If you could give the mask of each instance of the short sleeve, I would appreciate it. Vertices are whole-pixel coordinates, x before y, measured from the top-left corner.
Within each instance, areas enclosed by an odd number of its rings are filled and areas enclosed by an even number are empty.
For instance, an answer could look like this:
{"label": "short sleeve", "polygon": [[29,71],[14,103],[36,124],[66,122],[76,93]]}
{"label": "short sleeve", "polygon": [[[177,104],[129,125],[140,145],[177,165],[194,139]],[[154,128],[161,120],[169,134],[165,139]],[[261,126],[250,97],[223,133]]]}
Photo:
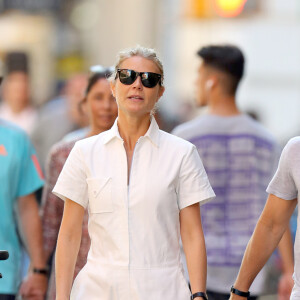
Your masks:
{"label": "short sleeve", "polygon": [[178,195],[178,205],[180,210],[186,207],[196,203],[200,202],[200,205],[204,204],[216,196],[210,184],[205,170],[201,160],[195,146],[192,146],[191,150],[189,151],[183,159],[180,171],[177,191]]}
{"label": "short sleeve", "polygon": [[81,150],[77,142],[68,157],[53,189],[53,193],[60,198],[65,201],[67,198],[77,203],[85,208],[87,207],[88,201],[87,187],[85,165],[83,159]]}
{"label": "short sleeve", "polygon": [[33,193],[42,187],[44,183],[42,171],[39,163],[37,158],[35,150],[28,137],[24,134],[22,137],[22,145],[18,145],[22,149],[21,158],[20,171],[19,176],[19,180],[17,192],[17,197],[21,197]]}
{"label": "short sleeve", "polygon": [[277,170],[267,189],[267,192],[285,200],[292,200],[296,198],[298,193],[297,188],[292,175],[291,168],[291,161],[293,158],[292,149],[292,142],[289,142],[285,147],[282,152],[279,162]]}

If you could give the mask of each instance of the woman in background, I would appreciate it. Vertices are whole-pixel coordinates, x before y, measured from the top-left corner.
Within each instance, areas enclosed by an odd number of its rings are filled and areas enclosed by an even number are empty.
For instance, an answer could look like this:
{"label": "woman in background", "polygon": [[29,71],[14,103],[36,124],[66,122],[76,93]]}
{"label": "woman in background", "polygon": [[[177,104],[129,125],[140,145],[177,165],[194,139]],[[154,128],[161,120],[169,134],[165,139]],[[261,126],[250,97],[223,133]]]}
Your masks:
{"label": "woman in background", "polygon": [[[88,134],[67,142],[63,141],[53,146],[48,157],[47,166],[46,183],[43,191],[42,204],[42,215],[43,227],[44,247],[48,260],[53,253],[56,245],[60,225],[63,213],[64,202],[52,193],[53,188],[68,156],[76,141],[82,138],[95,135],[111,128],[117,115],[117,104],[111,92],[109,81],[106,79],[111,75],[112,69],[110,68],[107,69],[100,66],[94,66],[90,69],[92,71],[81,107],[88,115],[90,123],[90,128]],[[74,279],[86,262],[87,255],[90,245],[90,240],[87,229],[88,219],[88,213],[85,211],[82,229],[82,238],[74,274]],[[55,268],[53,259],[47,296],[47,300],[55,300],[56,295],[55,286]]]}

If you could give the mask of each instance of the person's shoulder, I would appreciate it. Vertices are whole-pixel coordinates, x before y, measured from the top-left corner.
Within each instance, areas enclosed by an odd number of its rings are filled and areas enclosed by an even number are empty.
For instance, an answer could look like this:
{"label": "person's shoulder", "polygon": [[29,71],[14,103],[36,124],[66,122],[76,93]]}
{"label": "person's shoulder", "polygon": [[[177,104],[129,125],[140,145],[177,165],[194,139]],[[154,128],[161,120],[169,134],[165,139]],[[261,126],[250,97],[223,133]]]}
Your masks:
{"label": "person's shoulder", "polygon": [[52,146],[50,152],[50,156],[55,156],[60,155],[63,153],[69,153],[72,149],[77,141],[79,141],[79,138],[75,138],[72,140],[68,141],[62,140],[58,142]]}
{"label": "person's shoulder", "polygon": [[185,153],[190,151],[195,147],[193,144],[186,140],[180,137],[170,133],[160,130],[160,143],[161,145],[166,147],[171,151],[172,149],[178,153],[180,152]]}
{"label": "person's shoulder", "polygon": [[276,140],[272,133],[263,125],[258,121],[245,114],[243,116],[242,114],[243,121],[248,127],[251,132],[258,137],[266,140],[272,143],[276,143],[277,144]]}
{"label": "person's shoulder", "polygon": [[62,141],[72,141],[76,139],[82,139],[86,137],[90,129],[89,127],[83,127],[85,128],[80,128],[72,131],[66,134],[62,139]]}
{"label": "person's shoulder", "polygon": [[83,150],[88,150],[94,148],[95,146],[99,146],[103,145],[105,140],[106,136],[110,134],[110,130],[107,130],[96,135],[88,137],[81,139],[75,143],[75,147],[77,148],[81,148]]}
{"label": "person's shoulder", "polygon": [[300,154],[300,136],[296,136],[296,137],[291,138],[287,143],[285,147],[285,151],[289,152],[289,154],[296,154],[296,152],[299,156]]}
{"label": "person's shoulder", "polygon": [[96,136],[87,137],[79,140],[75,142],[75,147],[78,148],[85,149],[91,147],[98,141],[99,137],[99,135],[94,135]]}
{"label": "person's shoulder", "polygon": [[193,133],[198,130],[205,118],[203,117],[205,116],[199,116],[189,121],[183,123],[177,126],[173,129],[172,134],[173,134],[180,137],[186,138],[192,133]]}
{"label": "person's shoulder", "polygon": [[13,123],[9,121],[5,120],[1,118],[0,119],[0,125],[2,129],[8,131],[8,132],[12,132],[17,134],[21,134],[24,133],[24,130]]}
{"label": "person's shoulder", "polygon": [[24,130],[18,126],[8,121],[1,119],[0,120],[0,127],[3,132],[4,132],[5,136],[5,138],[10,138],[18,140],[22,140],[27,142],[31,141],[30,140],[28,136]]}

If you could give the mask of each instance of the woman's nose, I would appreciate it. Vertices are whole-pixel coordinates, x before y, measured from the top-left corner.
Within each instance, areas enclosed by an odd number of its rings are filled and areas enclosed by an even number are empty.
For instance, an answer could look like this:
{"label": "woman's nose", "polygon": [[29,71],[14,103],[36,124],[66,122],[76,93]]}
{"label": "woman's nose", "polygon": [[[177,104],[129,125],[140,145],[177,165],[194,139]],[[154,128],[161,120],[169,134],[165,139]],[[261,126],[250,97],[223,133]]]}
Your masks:
{"label": "woman's nose", "polygon": [[134,82],[133,85],[134,89],[135,88],[141,89],[142,87],[142,83],[141,78],[139,75]]}

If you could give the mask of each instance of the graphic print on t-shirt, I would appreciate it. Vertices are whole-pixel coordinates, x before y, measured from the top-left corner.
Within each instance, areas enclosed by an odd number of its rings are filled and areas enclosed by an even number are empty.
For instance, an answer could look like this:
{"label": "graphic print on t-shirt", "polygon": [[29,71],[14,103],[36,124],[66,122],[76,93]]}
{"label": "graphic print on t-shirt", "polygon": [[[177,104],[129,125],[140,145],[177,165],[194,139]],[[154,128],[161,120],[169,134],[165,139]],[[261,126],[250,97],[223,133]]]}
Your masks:
{"label": "graphic print on t-shirt", "polygon": [[43,180],[44,178],[44,174],[43,176],[42,170],[39,163],[36,155],[34,153],[31,157],[32,160],[36,170],[40,178],[41,179]]}
{"label": "graphic print on t-shirt", "polygon": [[273,158],[273,145],[267,141],[256,136],[248,134],[226,135],[213,135],[207,135],[190,140],[198,149],[212,186],[217,196],[215,200],[201,207],[201,214],[206,242],[208,264],[212,266],[239,266],[241,262],[246,246],[253,231],[258,218],[264,206],[264,201],[267,197],[265,189],[270,179],[270,171],[272,168]]}

